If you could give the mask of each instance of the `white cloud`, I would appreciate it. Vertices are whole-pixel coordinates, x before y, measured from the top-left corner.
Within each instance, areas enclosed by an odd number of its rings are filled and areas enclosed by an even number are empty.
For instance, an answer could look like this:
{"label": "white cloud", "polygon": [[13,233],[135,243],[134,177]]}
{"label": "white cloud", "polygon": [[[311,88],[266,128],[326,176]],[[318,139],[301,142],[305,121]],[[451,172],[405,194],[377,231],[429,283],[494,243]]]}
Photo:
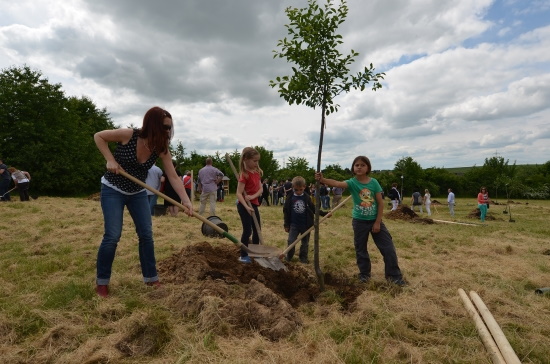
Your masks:
{"label": "white cloud", "polygon": [[[249,145],[261,145],[274,152],[275,158],[306,157],[312,166],[316,165],[320,126],[320,109],[287,105],[267,83],[276,77],[291,73],[290,65],[284,60],[272,58],[278,40],[287,36],[284,25],[288,23],[284,10],[287,6],[307,6],[307,0],[291,1],[252,0],[118,1],[0,0],[0,68],[26,64],[41,71],[52,82],[61,84],[68,95],[87,95],[100,107],[106,107],[118,125],[140,124],[143,113],[152,105],[164,106],[174,115],[177,139],[182,141],[187,150],[205,154],[238,150]],[[506,158],[524,163],[542,163],[548,160],[548,135],[550,68],[550,22],[530,28],[529,16],[549,15],[548,1],[501,3],[505,13],[492,15],[494,0],[421,0],[372,1],[348,0],[349,16],[339,31],[344,37],[343,54],[353,49],[361,53],[354,65],[354,72],[373,62],[378,72],[386,72],[383,90],[354,92],[336,98],[341,111],[328,117],[323,149],[323,163],[347,166],[357,154],[368,154],[376,169],[389,168],[401,157],[412,156],[424,167],[437,166],[451,167],[480,164],[496,150]],[[495,43],[485,35],[492,31],[497,35]]]}

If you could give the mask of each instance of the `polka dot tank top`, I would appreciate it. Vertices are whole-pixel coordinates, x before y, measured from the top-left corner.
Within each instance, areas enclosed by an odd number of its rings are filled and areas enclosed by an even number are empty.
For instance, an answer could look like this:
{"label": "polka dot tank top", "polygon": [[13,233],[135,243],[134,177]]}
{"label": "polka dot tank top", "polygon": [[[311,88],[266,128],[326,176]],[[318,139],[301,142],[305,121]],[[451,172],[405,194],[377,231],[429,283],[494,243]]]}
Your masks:
{"label": "polka dot tank top", "polygon": [[[114,157],[116,161],[126,172],[140,180],[145,182],[148,171],[156,161],[159,156],[154,151],[147,161],[142,164],[137,161],[137,143],[140,130],[138,129],[134,129],[132,137],[126,145],[118,142],[114,153]],[[104,178],[110,183],[122,191],[129,193],[135,193],[144,189],[141,186],[120,175],[108,171],[104,174]]]}

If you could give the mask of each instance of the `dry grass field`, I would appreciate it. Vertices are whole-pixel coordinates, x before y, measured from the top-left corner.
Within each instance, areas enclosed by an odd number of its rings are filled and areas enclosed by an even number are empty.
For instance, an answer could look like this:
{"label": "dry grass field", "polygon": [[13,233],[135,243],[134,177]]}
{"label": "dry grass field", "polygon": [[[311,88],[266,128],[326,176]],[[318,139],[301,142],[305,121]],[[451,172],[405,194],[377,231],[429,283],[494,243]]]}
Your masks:
{"label": "dry grass field", "polygon": [[[469,216],[475,209],[475,199],[457,199],[456,218],[451,221],[446,206],[433,207],[433,219],[465,223],[428,223],[424,220],[384,219],[393,237],[403,273],[409,285],[401,289],[384,281],[382,258],[371,240],[368,247],[373,263],[373,280],[365,285],[357,281],[349,204],[321,225],[320,262],[327,281],[325,292],[319,292],[312,265],[290,262],[288,272],[267,270],[255,264],[248,267],[237,262],[238,250],[229,240],[205,237],[201,232],[201,221],[183,215],[153,217],[157,258],[162,286],[156,290],[141,283],[136,237],[131,220],[127,214],[113,269],[110,298],[100,299],[94,294],[95,260],[103,226],[99,201],[90,199],[40,197],[25,204],[18,201],[0,204],[0,352],[3,363],[423,363],[491,363],[491,359],[456,290],[476,291],[494,316],[522,363],[550,363],[550,294],[535,294],[535,289],[550,286],[550,201],[512,201],[511,216],[503,213],[504,205],[492,205],[488,213],[494,218],[483,224]],[[287,237],[283,229],[281,207],[261,207],[265,243],[284,249]],[[229,227],[229,232],[240,238],[241,229],[232,195],[217,205],[217,214]],[[314,258],[310,241],[310,261]]]}

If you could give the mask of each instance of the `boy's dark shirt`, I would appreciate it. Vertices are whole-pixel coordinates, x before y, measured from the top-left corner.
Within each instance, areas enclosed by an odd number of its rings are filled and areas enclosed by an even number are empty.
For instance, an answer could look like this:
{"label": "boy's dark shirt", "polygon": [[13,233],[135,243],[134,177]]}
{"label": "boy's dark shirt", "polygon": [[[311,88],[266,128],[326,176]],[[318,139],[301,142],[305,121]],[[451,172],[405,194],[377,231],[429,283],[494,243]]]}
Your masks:
{"label": "boy's dark shirt", "polygon": [[[303,194],[298,196],[293,193],[289,196],[288,196],[283,207],[284,221],[284,227],[289,229],[291,225],[301,226],[304,227],[309,228],[313,226],[314,220],[314,215],[315,207],[308,194]],[[295,204],[300,203],[301,200],[305,205],[304,216],[306,218],[301,221],[292,221],[293,214],[300,214],[294,210]],[[320,210],[320,215],[325,216],[328,212]]]}

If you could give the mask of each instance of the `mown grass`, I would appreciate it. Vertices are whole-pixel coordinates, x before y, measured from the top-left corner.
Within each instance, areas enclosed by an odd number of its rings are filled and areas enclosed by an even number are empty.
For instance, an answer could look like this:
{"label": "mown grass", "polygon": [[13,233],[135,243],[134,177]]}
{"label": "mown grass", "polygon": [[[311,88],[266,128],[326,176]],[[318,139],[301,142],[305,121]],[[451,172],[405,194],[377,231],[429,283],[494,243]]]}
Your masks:
{"label": "mown grass", "polygon": [[[535,289],[550,286],[550,256],[544,253],[550,249],[550,201],[519,201],[511,206],[514,223],[503,212],[504,206],[492,206],[489,213],[497,219],[482,225],[466,216],[475,209],[474,199],[458,199],[455,220],[450,219],[446,207],[440,205],[432,218],[450,221],[476,223],[473,227],[453,224],[416,224],[406,221],[384,219],[395,241],[401,267],[410,285],[402,290],[381,289],[384,283],[382,258],[371,241],[369,245],[373,266],[373,280],[349,311],[342,309],[340,296],[328,289],[315,302],[298,307],[305,326],[284,340],[270,342],[257,333],[247,337],[235,337],[197,330],[197,317],[187,317],[170,309],[165,297],[180,287],[168,286],[159,291],[151,290],[141,282],[134,227],[128,215],[113,267],[112,296],[104,301],[94,294],[95,259],[104,226],[98,201],[41,197],[28,203],[14,202],[0,204],[0,318],[0,354],[6,363],[71,363],[75,362],[160,363],[288,363],[490,363],[490,359],[457,293],[457,289],[474,290],[482,297],[523,363],[550,363],[550,295],[535,295]],[[321,265],[324,272],[352,277],[357,273],[348,205],[320,227]],[[215,244],[232,244],[227,240],[202,237],[200,221],[181,215],[177,217],[154,217],[154,225],[157,260],[166,259],[187,245],[205,241]],[[267,244],[285,248],[286,242],[281,207],[261,207],[264,238]],[[240,236],[240,223],[231,196],[217,206],[217,214],[230,228],[231,235]]]}

